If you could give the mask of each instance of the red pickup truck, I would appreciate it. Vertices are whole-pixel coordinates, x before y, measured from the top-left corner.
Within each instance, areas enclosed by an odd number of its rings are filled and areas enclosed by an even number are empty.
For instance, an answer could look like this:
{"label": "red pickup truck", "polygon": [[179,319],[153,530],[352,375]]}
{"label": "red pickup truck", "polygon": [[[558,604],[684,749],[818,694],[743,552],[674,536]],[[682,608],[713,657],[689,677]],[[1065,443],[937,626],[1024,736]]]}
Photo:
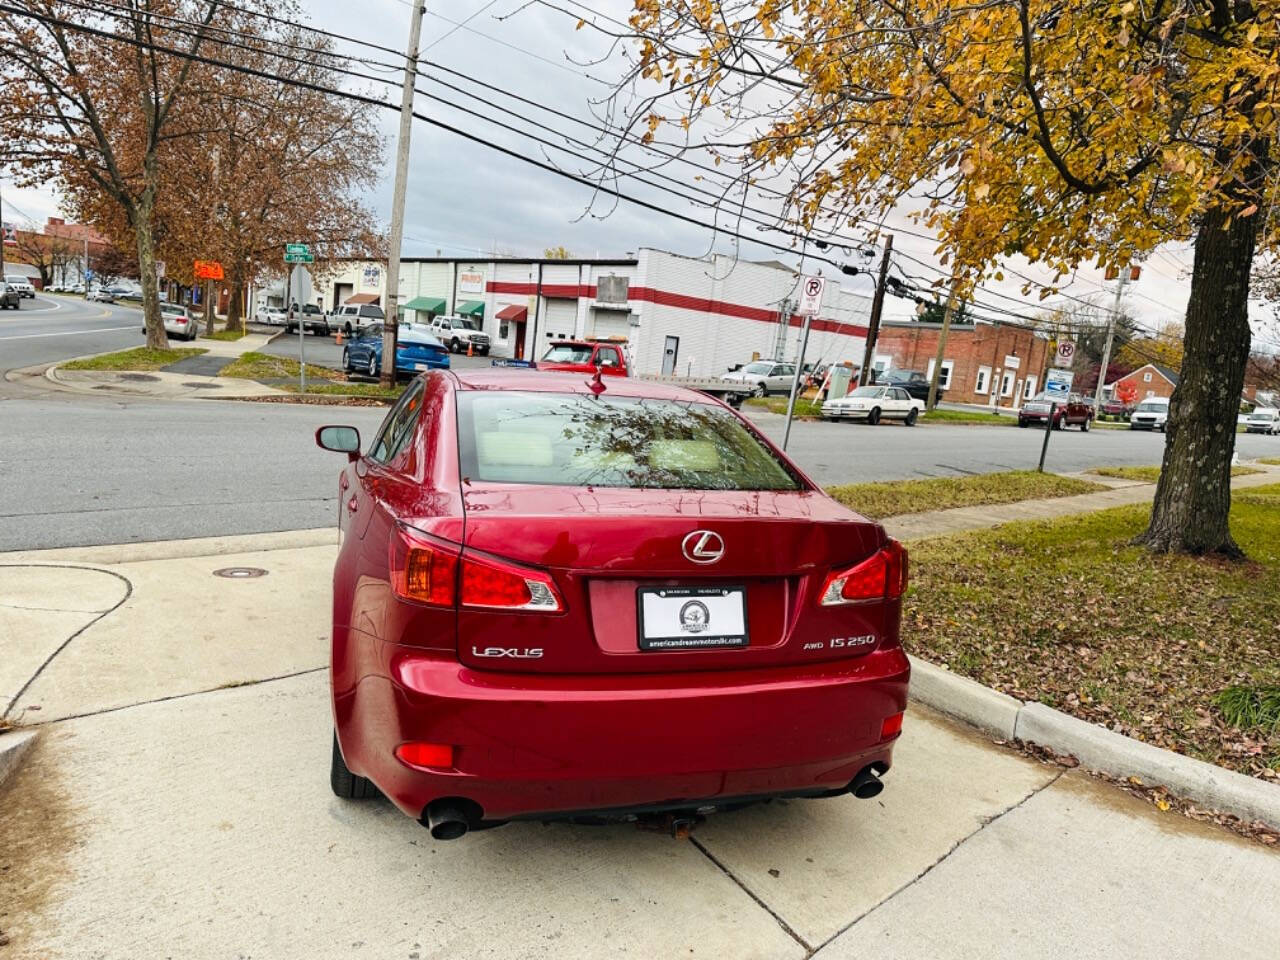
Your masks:
{"label": "red pickup truck", "polygon": [[[1071,394],[1065,403],[1058,401],[1053,411],[1053,429],[1062,429],[1070,425],[1079,425],[1085,433],[1090,429],[1094,415],[1093,407],[1079,394]],[[1050,415],[1052,401],[1042,392],[1025,404],[1019,411],[1019,427],[1027,427],[1034,424],[1043,426]]]}
{"label": "red pickup truck", "polygon": [[558,340],[552,342],[543,356],[537,363],[537,369],[554,371],[594,373],[598,365],[603,375],[626,376],[630,374],[621,341],[584,339],[580,340]]}

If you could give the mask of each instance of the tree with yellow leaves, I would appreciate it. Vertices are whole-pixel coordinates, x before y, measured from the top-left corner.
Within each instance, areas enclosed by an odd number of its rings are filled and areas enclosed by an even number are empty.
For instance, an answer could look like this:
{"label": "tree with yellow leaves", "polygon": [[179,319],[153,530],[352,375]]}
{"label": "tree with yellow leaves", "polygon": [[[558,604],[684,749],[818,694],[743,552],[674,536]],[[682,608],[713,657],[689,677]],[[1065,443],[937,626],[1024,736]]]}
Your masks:
{"label": "tree with yellow leaves", "polygon": [[1194,238],[1195,252],[1182,378],[1173,398],[1167,445],[1151,521],[1141,540],[1155,550],[1240,555],[1227,527],[1235,416],[1251,340],[1246,307],[1254,251],[1274,241],[1263,221],[1275,194],[1271,145],[1277,133],[1277,80],[1280,76],[1280,1],[1098,0],[636,0],[629,31],[638,51],[634,74],[620,90],[641,90],[628,106],[632,127],[652,142],[670,123],[682,148],[709,149],[737,164],[745,183],[771,181],[787,194],[780,218],[818,236],[878,222],[891,210],[912,212],[939,237],[939,251],[961,279],[961,297],[984,277],[999,277],[1003,258],[1019,253],[1065,277],[1083,263],[1122,267],[1167,240]]}

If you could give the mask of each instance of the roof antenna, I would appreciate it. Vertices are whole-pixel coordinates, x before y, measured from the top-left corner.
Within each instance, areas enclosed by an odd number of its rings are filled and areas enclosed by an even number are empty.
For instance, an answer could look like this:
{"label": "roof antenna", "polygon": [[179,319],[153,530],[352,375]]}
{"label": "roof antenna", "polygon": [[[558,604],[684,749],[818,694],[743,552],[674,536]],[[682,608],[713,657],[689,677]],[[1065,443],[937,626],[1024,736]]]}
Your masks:
{"label": "roof antenna", "polygon": [[595,366],[595,371],[592,379],[587,381],[587,385],[594,395],[598,396],[606,391],[606,386],[602,380],[602,375],[603,367],[598,361]]}

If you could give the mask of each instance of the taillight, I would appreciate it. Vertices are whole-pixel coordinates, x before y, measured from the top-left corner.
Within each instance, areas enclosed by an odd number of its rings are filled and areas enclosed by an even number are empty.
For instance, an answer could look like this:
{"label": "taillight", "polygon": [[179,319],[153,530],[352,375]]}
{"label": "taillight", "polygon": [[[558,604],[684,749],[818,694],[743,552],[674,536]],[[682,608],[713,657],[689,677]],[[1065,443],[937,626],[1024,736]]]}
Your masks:
{"label": "taillight", "polygon": [[453,766],[453,749],[452,745],[420,742],[407,742],[399,745],[394,751],[397,758],[407,765],[419,768],[449,768]]}
{"label": "taillight", "polygon": [[559,595],[549,574],[493,558],[464,554],[462,560],[460,602],[462,606],[490,609],[560,612],[564,608]]}
{"label": "taillight", "polygon": [[390,571],[393,591],[400,598],[436,606],[453,606],[456,600],[458,549],[445,541],[436,541],[397,526],[397,535],[392,538],[390,548]]}
{"label": "taillight", "polygon": [[398,526],[390,547],[390,568],[393,591],[400,598],[430,605],[515,611],[562,612],[564,605],[549,573],[498,558],[463,551],[455,544]]}
{"label": "taillight", "polygon": [[890,539],[883,548],[870,557],[851,567],[834,571],[828,577],[821,594],[820,603],[825,606],[898,598],[904,594],[907,586],[908,570],[907,550],[898,541]]}
{"label": "taillight", "polygon": [[880,739],[883,741],[898,735],[901,731],[903,725],[904,713],[900,712],[883,719]]}

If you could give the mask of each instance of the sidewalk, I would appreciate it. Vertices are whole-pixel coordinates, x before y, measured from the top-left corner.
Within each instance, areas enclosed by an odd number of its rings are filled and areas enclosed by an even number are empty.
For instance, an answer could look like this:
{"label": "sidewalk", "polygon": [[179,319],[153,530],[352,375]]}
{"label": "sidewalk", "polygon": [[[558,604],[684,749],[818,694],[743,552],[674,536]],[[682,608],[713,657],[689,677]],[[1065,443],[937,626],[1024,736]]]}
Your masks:
{"label": "sidewalk", "polygon": [[[15,655],[0,663],[0,708],[25,684],[13,713],[42,731],[36,747],[0,795],[0,927],[11,940],[4,957],[400,956],[594,958],[606,956],[776,958],[1027,958],[1156,956],[1194,960],[1220,953],[1269,959],[1274,952],[1272,919],[1280,913],[1280,854],[1212,827],[1159,811],[1081,773],[1039,764],[915,703],[880,798],[780,802],[712,816],[687,843],[630,828],[517,823],[443,844],[384,802],[342,803],[329,794],[328,626],[334,534],[328,530],[0,554],[0,635]],[[1110,494],[1151,497],[1150,486],[1088,495],[1088,510],[1112,505]],[[259,568],[266,576],[229,580],[212,574],[227,567]],[[982,525],[997,523],[1005,507],[991,507]]]}

